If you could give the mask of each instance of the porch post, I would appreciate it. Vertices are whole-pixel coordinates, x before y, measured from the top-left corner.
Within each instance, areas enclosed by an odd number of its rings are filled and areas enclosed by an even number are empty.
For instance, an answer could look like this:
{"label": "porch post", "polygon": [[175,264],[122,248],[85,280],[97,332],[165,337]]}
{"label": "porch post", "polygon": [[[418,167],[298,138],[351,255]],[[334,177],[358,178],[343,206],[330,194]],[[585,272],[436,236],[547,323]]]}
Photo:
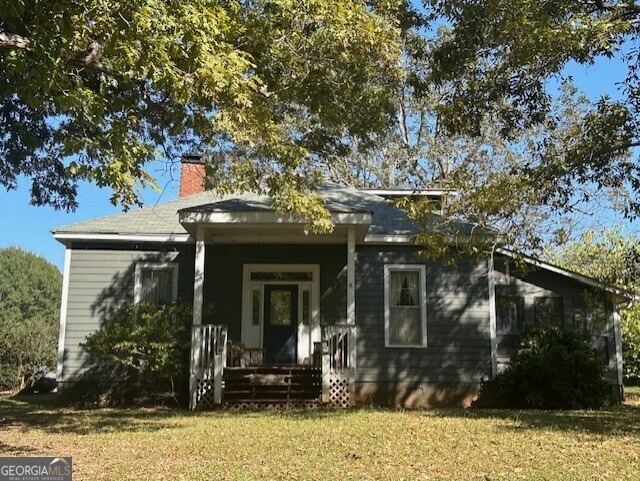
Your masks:
{"label": "porch post", "polygon": [[354,325],[356,321],[355,302],[355,227],[353,226],[348,227],[347,244],[347,313],[346,311],[347,324]]}
{"label": "porch post", "polygon": [[[193,310],[193,326],[200,326],[202,322],[203,294],[205,257],[204,227],[198,224],[196,235],[195,259],[194,264],[194,287]],[[192,336],[191,357],[190,382],[190,409],[193,410],[197,407],[197,377],[198,361],[201,357],[202,339],[201,340],[202,333],[201,329],[195,329]]]}
{"label": "porch post", "polygon": [[205,252],[204,231],[204,227],[200,225],[197,227],[195,257],[194,276],[194,289],[193,312],[193,324],[196,325],[202,324],[203,293],[204,279]]}

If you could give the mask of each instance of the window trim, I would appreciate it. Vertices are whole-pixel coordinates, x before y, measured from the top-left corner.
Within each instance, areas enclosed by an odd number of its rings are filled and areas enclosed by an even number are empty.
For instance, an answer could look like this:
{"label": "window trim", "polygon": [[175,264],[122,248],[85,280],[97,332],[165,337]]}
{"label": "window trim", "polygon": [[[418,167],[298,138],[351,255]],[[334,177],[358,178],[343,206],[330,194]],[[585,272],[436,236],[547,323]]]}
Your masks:
{"label": "window trim", "polygon": [[[526,300],[524,295],[499,293],[501,294],[496,294],[496,334],[502,336],[519,336],[521,333],[523,328],[527,325],[526,320]],[[514,300],[516,303],[516,323],[515,330],[507,331],[500,329],[501,325],[499,316],[502,306],[498,305],[504,300]]]}
{"label": "window trim", "polygon": [[172,270],[172,279],[171,294],[172,302],[176,302],[178,291],[178,263],[174,262],[140,262],[135,264],[134,287],[134,303],[136,304],[140,303],[141,299],[142,287],[141,282],[143,269],[154,270]]}
{"label": "window trim", "polygon": [[[384,264],[384,339],[386,348],[427,348],[427,309],[426,286],[426,266],[423,264]],[[419,274],[419,290],[421,314],[422,342],[419,344],[390,344],[389,339],[390,305],[390,286],[391,272],[396,272],[408,271],[417,271]]]}

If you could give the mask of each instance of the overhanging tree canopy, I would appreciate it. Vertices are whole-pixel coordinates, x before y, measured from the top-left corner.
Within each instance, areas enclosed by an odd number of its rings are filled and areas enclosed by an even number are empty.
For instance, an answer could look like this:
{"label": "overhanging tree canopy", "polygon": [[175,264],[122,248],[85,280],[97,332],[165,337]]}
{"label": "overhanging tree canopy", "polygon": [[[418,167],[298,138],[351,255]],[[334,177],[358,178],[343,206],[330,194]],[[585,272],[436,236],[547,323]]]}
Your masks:
{"label": "overhanging tree canopy", "polygon": [[[187,149],[207,150],[212,156],[233,147],[247,154],[242,163],[228,160],[215,168],[217,187],[238,179],[240,187],[253,187],[268,175],[267,188],[282,206],[296,211],[296,194],[304,185],[306,169],[303,161],[316,144],[335,141],[332,135],[346,131],[364,134],[384,124],[390,108],[386,86],[398,77],[398,30],[394,23],[359,0],[260,0],[122,1],[72,0],[60,2],[35,0],[0,0],[0,182],[7,188],[15,187],[18,174],[32,178],[32,203],[71,209],[75,208],[77,180],[86,179],[113,189],[112,202],[127,207],[138,202],[137,184],[154,184],[144,166],[161,155],[168,159]],[[313,202],[303,204],[319,217],[320,226],[327,215]],[[303,126],[296,119],[303,118],[308,122]]]}
{"label": "overhanging tree canopy", "polygon": [[525,180],[546,190],[548,204],[563,210],[575,203],[573,186],[590,184],[599,187],[625,188],[634,195],[621,209],[629,216],[637,216],[640,212],[637,196],[640,186],[640,171],[637,162],[628,156],[629,149],[640,145],[640,67],[637,43],[640,33],[640,6],[634,1],[564,0],[551,2],[496,0],[475,1],[471,0],[425,1],[430,13],[448,26],[433,52],[431,82],[452,85],[452,94],[440,109],[450,131],[474,131],[488,111],[507,137],[518,130],[539,124],[549,118],[552,101],[549,79],[562,79],[565,67],[572,61],[587,65],[594,63],[598,57],[620,56],[629,67],[623,85],[611,85],[611,91],[619,89],[621,97],[618,101],[605,95],[554,144],[539,143],[539,156],[543,162],[520,165],[519,172]]}
{"label": "overhanging tree canopy", "polygon": [[[112,201],[126,207],[139,201],[136,185],[154,183],[144,167],[156,158],[171,159],[188,149],[206,153],[212,188],[262,190],[272,195],[279,210],[306,216],[318,231],[332,228],[320,199],[303,195],[314,181],[328,173],[346,180],[369,166],[370,153],[389,148],[388,140],[398,140],[392,178],[414,187],[442,184],[469,194],[452,212],[485,226],[523,226],[522,219],[575,212],[606,194],[619,210],[630,217],[639,213],[640,171],[629,150],[639,144],[640,112],[637,39],[640,27],[640,9],[635,2],[496,0],[374,0],[350,0],[118,1],[77,0],[62,2],[0,0],[0,183],[14,188],[17,174],[32,177],[32,202],[74,209],[77,180],[86,179],[113,189]],[[621,54],[630,68],[618,102],[605,97],[592,107],[554,101],[549,80],[560,80],[568,61],[590,64],[599,56]],[[463,148],[467,150],[457,159],[479,159],[472,169],[457,170],[455,160]],[[436,121],[436,130],[415,128],[426,114]],[[540,247],[540,234],[529,236],[528,248]],[[438,166],[426,177],[419,169],[428,164]],[[374,182],[385,183],[384,175],[374,175]]]}

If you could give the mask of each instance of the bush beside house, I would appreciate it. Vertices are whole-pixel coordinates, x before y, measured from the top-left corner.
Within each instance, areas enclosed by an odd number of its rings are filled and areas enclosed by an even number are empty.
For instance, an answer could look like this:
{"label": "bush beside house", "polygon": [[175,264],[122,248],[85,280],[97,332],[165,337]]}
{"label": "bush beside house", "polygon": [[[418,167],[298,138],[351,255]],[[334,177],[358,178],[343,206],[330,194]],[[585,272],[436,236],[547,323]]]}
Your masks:
{"label": "bush beside house", "polygon": [[595,409],[604,407],[615,402],[613,387],[606,379],[606,368],[600,356],[580,334],[555,328],[526,330],[523,334],[518,348],[510,366],[491,381],[484,383],[479,398],[474,402],[473,407],[531,409]]}
{"label": "bush beside house", "polygon": [[84,345],[90,356],[100,364],[100,368],[111,373],[120,372],[119,383],[94,383],[90,388],[78,386],[64,397],[85,404],[95,403],[112,405],[162,403],[169,399],[181,406],[186,406],[188,398],[189,360],[191,340],[192,307],[184,304],[158,305],[151,303],[132,304],[128,303],[122,306],[105,322],[100,330],[88,336]]}

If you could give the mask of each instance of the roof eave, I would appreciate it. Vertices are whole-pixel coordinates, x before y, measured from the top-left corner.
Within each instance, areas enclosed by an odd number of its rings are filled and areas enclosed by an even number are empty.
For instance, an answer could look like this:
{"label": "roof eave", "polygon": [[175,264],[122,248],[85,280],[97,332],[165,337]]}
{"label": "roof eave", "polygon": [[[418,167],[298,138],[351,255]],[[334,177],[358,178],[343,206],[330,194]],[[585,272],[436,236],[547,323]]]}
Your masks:
{"label": "roof eave", "polygon": [[562,268],[546,262],[538,260],[526,255],[518,254],[504,248],[498,247],[495,252],[512,258],[516,255],[520,255],[525,262],[534,266],[572,279],[578,282],[594,288],[599,289],[619,297],[622,301],[630,301],[635,300],[636,296],[630,292],[601,282],[596,279],[589,277],[567,269]]}
{"label": "roof eave", "polygon": [[169,243],[178,244],[194,242],[189,233],[171,233],[167,234],[137,233],[95,232],[78,232],[54,230],[52,232],[54,239],[69,248],[73,242],[82,242],[129,243],[133,242],[156,243]]}

